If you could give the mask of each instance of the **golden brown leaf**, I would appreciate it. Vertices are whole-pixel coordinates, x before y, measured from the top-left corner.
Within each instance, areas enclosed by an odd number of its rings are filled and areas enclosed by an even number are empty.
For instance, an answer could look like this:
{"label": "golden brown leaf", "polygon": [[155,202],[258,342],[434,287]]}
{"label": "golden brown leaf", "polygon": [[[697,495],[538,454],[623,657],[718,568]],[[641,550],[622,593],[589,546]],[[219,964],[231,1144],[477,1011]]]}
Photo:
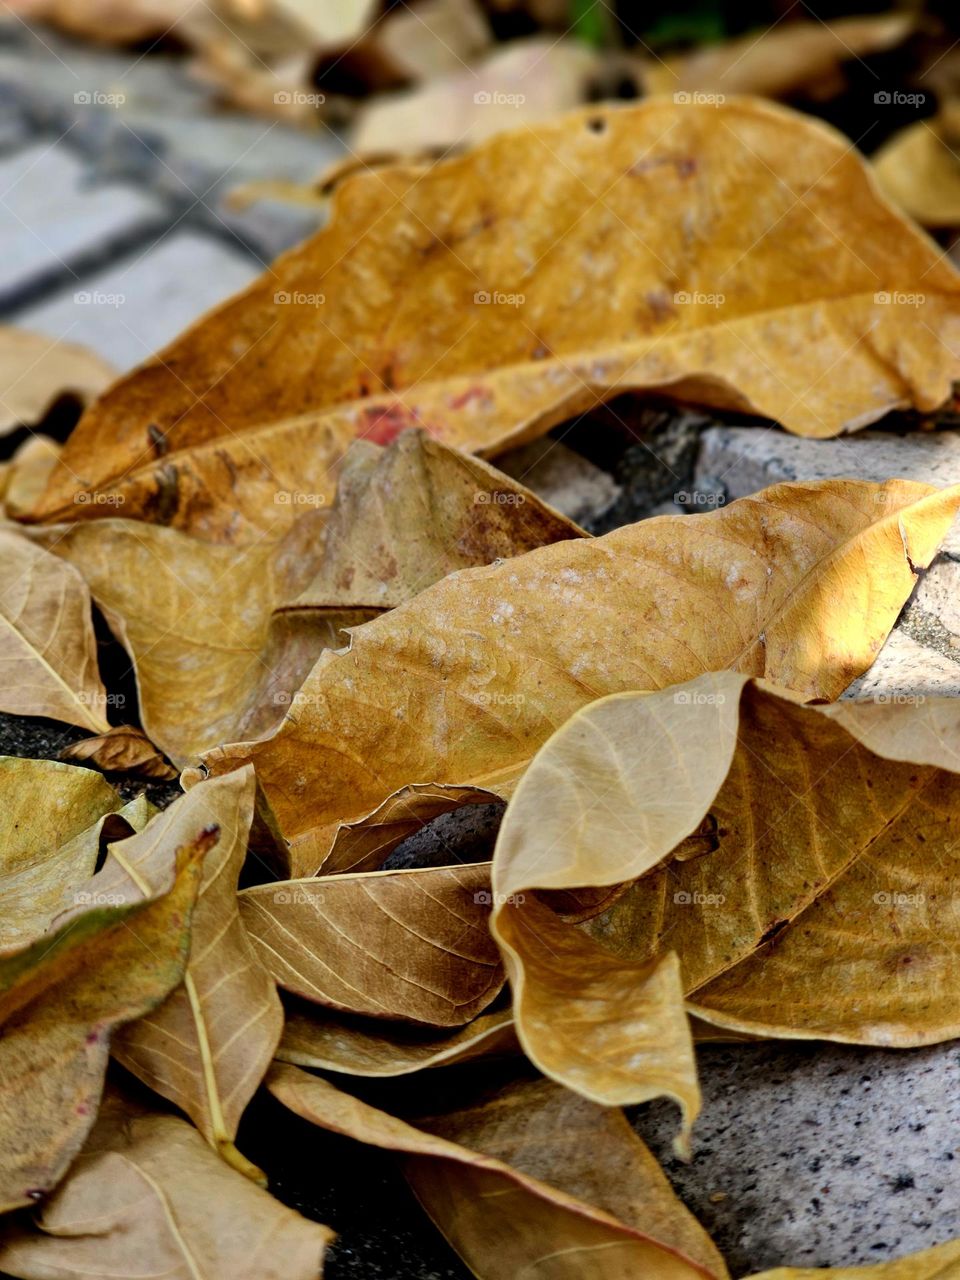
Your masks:
{"label": "golden brown leaf", "polygon": [[[960,1034],[951,980],[960,947],[960,914],[950,891],[960,839],[960,774],[948,768],[960,761],[960,707],[952,700],[900,706],[805,707],[791,696],[729,670],[656,693],[627,693],[602,700],[574,716],[541,751],[522,780],[502,824],[494,862],[494,927],[511,980],[518,1034],[527,1053],[546,1073],[597,1100],[623,1102],[647,1096],[649,1062],[657,1070],[660,1045],[652,1037],[639,1056],[635,1020],[644,1015],[648,969],[675,954],[681,976],[663,1026],[680,1013],[679,990],[699,1019],[739,1032],[902,1046],[932,1043]],[[633,882],[605,911],[573,929],[531,896],[535,890]],[[693,852],[684,839],[707,823],[714,847]],[[922,761],[937,736],[947,740],[939,766]]]}
{"label": "golden brown leaf", "polygon": [[0,330],[0,435],[21,424],[29,426],[39,423],[56,400],[69,394],[85,404],[91,401],[113,381],[116,372],[95,354],[83,347],[19,329],[2,326]]}
{"label": "golden brown leaf", "polygon": [[232,1145],[241,1115],[270,1062],[282,1031],[283,1014],[274,984],[242,926],[237,904],[237,880],[245,855],[253,810],[254,784],[252,769],[198,788],[169,807],[140,834],[111,846],[104,869],[90,881],[89,890],[117,901],[135,902],[151,895],[167,879],[175,850],[197,825],[217,828],[219,836],[206,855],[193,918],[189,963],[180,986],[158,1007],[118,1034],[112,1052],[119,1061],[158,1093],[176,1103],[226,1159],[246,1172],[258,1174]]}
{"label": "golden brown leaf", "polygon": [[831,23],[820,21],[788,21],[717,44],[703,46],[677,58],[648,63],[644,73],[645,88],[651,93],[757,94],[773,98],[786,97],[807,89],[816,93],[821,83],[833,81],[843,63],[899,46],[915,26],[914,18],[904,12],[843,18]]}
{"label": "golden brown leaf", "polygon": [[956,151],[960,138],[960,104],[952,102],[933,121],[922,120],[898,132],[871,157],[878,184],[889,200],[923,225],[938,229],[960,226],[960,160]]}
{"label": "golden brown leaf", "polygon": [[92,622],[90,594],[79,572],[9,527],[0,528],[0,659],[4,675],[0,698],[0,710],[16,714],[49,717],[102,733],[109,727],[105,718],[107,695],[98,673],[96,645]]}
{"label": "golden brown leaf", "polygon": [[598,107],[497,137],[428,171],[407,166],[352,176],[335,191],[330,225],[116,386],[80,421],[34,517],[48,519],[103,516],[104,502],[73,503],[77,488],[124,497],[124,512],[231,540],[277,521],[277,492],[305,492],[330,501],[339,460],[354,437],[385,443],[413,424],[466,451],[493,452],[530,439],[602,398],[633,387],[772,418],[800,435],[829,436],[866,425],[899,405],[931,410],[947,399],[960,362],[960,279],[934,246],[878,196],[866,166],[846,139],[781,107],[745,98],[714,106],[656,98],[632,107]]}
{"label": "golden brown leaf", "polygon": [[125,773],[145,778],[170,779],[177,776],[177,771],[165,759],[141,730],[133,726],[121,725],[111,729],[106,733],[68,745],[61,753],[62,759],[69,761],[88,761],[97,768],[109,772]]}
{"label": "golden brown leaf", "polygon": [[368,1105],[293,1066],[276,1065],[268,1076],[268,1086],[284,1105],[320,1127],[409,1156],[404,1168],[420,1202],[474,1274],[484,1280],[509,1280],[532,1273],[546,1280],[623,1280],[627,1277],[654,1276],[659,1280],[722,1280],[728,1273],[712,1242],[675,1196],[658,1165],[618,1111],[602,1109],[545,1080],[522,1081],[458,1111],[429,1118],[417,1128]]}
{"label": "golden brown leaf", "polygon": [[113,1030],[154,1008],[180,980],[188,958],[190,917],[203,855],[213,836],[195,829],[192,841],[181,849],[173,882],[158,897],[131,905],[81,905],[55,930],[15,953],[6,953],[0,960],[0,1210],[30,1204],[53,1189],[80,1148],[96,1116]]}
{"label": "golden brown leaf", "polygon": [[56,441],[41,435],[31,435],[23,442],[0,472],[0,494],[4,513],[15,518],[29,512],[43,493],[62,448]]}
{"label": "golden brown leaf", "polygon": [[73,1168],[54,1195],[43,1206],[30,1226],[10,1220],[0,1231],[0,1269],[25,1280],[41,1280],[81,1274],[89,1280],[109,1280],[142,1275],[145,1263],[165,1280],[317,1280],[331,1231],[305,1219],[228,1168],[209,1149],[191,1125],[171,1115],[147,1112],[111,1090],[107,1095],[96,1124]]}
{"label": "golden brown leaf", "polygon": [[953,1280],[960,1266],[960,1240],[953,1240],[902,1258],[865,1266],[825,1268],[781,1267],[755,1274],[748,1280],[821,1280],[825,1277],[829,1280]]}
{"label": "golden brown leaf", "polygon": [[284,989],[337,1010],[440,1026],[457,1026],[470,1021],[494,999],[504,983],[496,948],[489,934],[489,863],[296,880],[255,886],[239,894],[241,916],[262,963]]}
{"label": "golden brown leaf", "polygon": [[481,1014],[457,1031],[440,1033],[432,1029],[340,1016],[325,1010],[303,1011],[287,1008],[282,1038],[276,1054],[277,1060],[311,1068],[360,1076],[385,1077],[404,1075],[433,1067],[446,1066],[483,1057],[519,1053],[511,1010]]}
{"label": "golden brown leaf", "polygon": [[[250,760],[291,849],[292,865],[300,875],[320,867],[341,824],[362,820],[400,788],[416,783],[467,785],[505,794],[553,730],[586,703],[613,691],[663,687],[724,666],[766,677],[808,696],[834,698],[870,664],[915,583],[917,570],[929,563],[957,508],[960,490],[937,493],[912,482],[830,482],[777,486],[711,514],[653,518],[598,538],[564,541],[499,565],[458,573],[352,633],[349,652],[326,652],[301,687],[296,709],[271,738],[223,747],[204,756],[206,769],[218,775]],[[185,785],[200,775],[188,770]]]}

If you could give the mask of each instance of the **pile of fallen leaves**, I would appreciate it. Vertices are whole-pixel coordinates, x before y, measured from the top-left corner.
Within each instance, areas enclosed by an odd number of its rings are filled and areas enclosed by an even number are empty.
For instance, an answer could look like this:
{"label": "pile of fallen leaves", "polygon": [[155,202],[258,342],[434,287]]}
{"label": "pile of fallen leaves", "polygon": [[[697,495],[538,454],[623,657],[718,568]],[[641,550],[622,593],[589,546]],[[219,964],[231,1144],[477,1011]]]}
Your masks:
{"label": "pile of fallen leaves", "polygon": [[[960,935],[960,703],[835,700],[873,660],[960,508],[960,493],[902,479],[783,484],[708,514],[654,517],[594,539],[485,460],[626,389],[757,416],[814,438],[855,430],[895,409],[936,410],[960,375],[960,279],[925,237],[884,202],[864,164],[840,137],[783,109],[744,99],[717,106],[656,99],[633,109],[594,109],[496,139],[448,163],[354,175],[337,189],[330,226],[93,402],[63,447],[29,439],[3,472],[0,710],[81,725],[92,734],[74,753],[110,771],[181,772],[185,793],[160,812],[76,763],[0,760],[0,1208],[0,1269],[12,1276],[316,1277],[331,1233],[279,1203],[235,1141],[241,1116],[260,1087],[315,1126],[400,1154],[417,1199],[478,1277],[724,1278],[725,1263],[619,1110],[664,1095],[680,1106],[676,1150],[686,1154],[699,1105],[694,1041],[782,1036],[908,1048],[960,1035],[953,981]],[[389,854],[436,815],[492,800],[507,802],[492,862],[391,869]],[[21,334],[11,421],[36,422],[57,390],[91,396],[107,375],[80,352],[35,369]],[[98,670],[93,603],[136,669],[140,725],[116,724],[117,695]],[[955,1274],[960,1241],[870,1273],[910,1280]],[[364,1100],[364,1083],[421,1075],[386,1111]]]}

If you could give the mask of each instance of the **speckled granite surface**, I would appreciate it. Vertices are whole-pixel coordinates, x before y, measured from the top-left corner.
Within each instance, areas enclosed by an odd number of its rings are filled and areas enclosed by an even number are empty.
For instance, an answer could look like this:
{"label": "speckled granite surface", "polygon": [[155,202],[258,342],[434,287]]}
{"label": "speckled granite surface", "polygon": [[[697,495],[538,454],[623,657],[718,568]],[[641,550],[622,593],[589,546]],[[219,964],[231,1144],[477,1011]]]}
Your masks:
{"label": "speckled granite surface", "polygon": [[670,1154],[676,1112],[666,1103],[652,1104],[636,1113],[635,1128],[661,1159],[676,1189],[720,1246],[735,1277],[779,1265],[825,1266],[869,1264],[904,1255],[960,1235],[960,1041],[930,1048],[900,1051],[798,1042],[703,1046],[698,1052],[704,1108],[694,1130],[694,1159],[685,1166]]}

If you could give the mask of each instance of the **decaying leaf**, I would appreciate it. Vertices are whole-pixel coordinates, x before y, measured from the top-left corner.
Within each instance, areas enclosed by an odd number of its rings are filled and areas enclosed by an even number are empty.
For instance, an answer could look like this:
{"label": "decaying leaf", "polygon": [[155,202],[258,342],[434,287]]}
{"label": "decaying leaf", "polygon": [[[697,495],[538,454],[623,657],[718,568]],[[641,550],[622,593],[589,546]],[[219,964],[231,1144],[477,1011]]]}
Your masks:
{"label": "decaying leaf", "polygon": [[209,831],[195,830],[191,842],[180,849],[173,882],[158,897],[130,905],[79,905],[57,929],[17,951],[0,956],[0,1204],[2,1211],[35,1202],[55,1186],[80,1148],[96,1116],[113,1030],[155,1007],[180,981],[188,958],[190,917],[203,855],[214,837]]}
{"label": "decaying leaf", "polygon": [[439,1033],[434,1029],[337,1015],[327,1010],[304,1011],[287,1008],[282,1039],[276,1053],[277,1060],[311,1068],[360,1076],[383,1077],[400,1076],[430,1068],[456,1064],[478,1058],[519,1052],[510,1009],[482,1014],[458,1030]]}
{"label": "decaying leaf", "polygon": [[0,756],[0,882],[4,909],[0,922],[0,948],[18,947],[42,932],[57,913],[72,904],[73,890],[93,872],[99,849],[99,820],[121,807],[119,797],[103,779],[91,771],[52,762]]}
{"label": "decaying leaf", "polygon": [[121,725],[111,729],[106,733],[68,745],[61,754],[63,760],[81,762],[88,761],[97,768],[107,772],[124,773],[146,778],[169,779],[176,777],[177,773],[141,730],[133,726]]}
{"label": "decaying leaf", "polygon": [[706,45],[680,57],[648,62],[643,73],[645,88],[651,93],[757,94],[773,98],[785,97],[807,89],[816,97],[821,84],[833,84],[843,63],[896,47],[910,34],[916,24],[914,18],[905,12],[851,17],[830,23],[817,20],[786,21],[715,45]]}
{"label": "decaying leaf", "polygon": [[73,1168],[55,1194],[42,1206],[31,1226],[9,1218],[0,1231],[0,1270],[23,1280],[44,1280],[81,1274],[91,1280],[106,1280],[143,1275],[145,1265],[166,1280],[220,1280],[317,1280],[332,1232],[290,1210],[222,1163],[189,1124],[171,1115],[148,1112],[111,1090],[107,1094],[96,1124]]}
{"label": "decaying leaf", "polygon": [[4,513],[15,518],[28,512],[39,499],[45,488],[62,447],[55,441],[43,435],[30,435],[19,447],[7,463],[0,468],[0,496]]}
{"label": "decaying leaf", "polygon": [[871,1265],[829,1268],[780,1267],[752,1276],[748,1280],[822,1280],[825,1276],[833,1280],[951,1280],[960,1265],[960,1240],[954,1240],[905,1257]]}
{"label": "decaying leaf", "polygon": [[[840,481],[777,486],[711,514],[648,519],[599,538],[565,541],[498,565],[452,575],[399,608],[353,632],[349,651],[325,652],[300,689],[298,706],[271,738],[225,746],[203,756],[207,771],[219,775],[251,760],[290,848],[295,874],[313,873],[323,862],[341,824],[362,820],[395,792],[418,782],[473,786],[506,795],[543,741],[581,706],[610,692],[664,687],[707,671],[729,667],[772,680],[808,697],[835,698],[873,659],[916,581],[917,571],[929,563],[957,508],[960,490],[936,491],[904,480],[878,485]],[[193,769],[183,776],[187,786],[202,775]]]}
{"label": "decaying leaf", "polygon": [[[960,708],[953,699],[902,707],[888,704],[815,708],[733,671],[710,674],[660,693],[617,695],[586,708],[559,731],[534,760],[508,806],[494,860],[494,928],[511,979],[518,1036],[529,1056],[548,1074],[600,1101],[623,1102],[643,1097],[648,1081],[633,1021],[644,1014],[649,967],[675,954],[688,1007],[699,1018],[734,1031],[892,1046],[928,1044],[960,1035],[951,983],[960,947],[960,917],[951,891],[960,838]],[[572,928],[534,897],[535,891],[632,882],[603,912]],[[938,766],[925,760],[936,740],[945,741]],[[712,833],[712,849],[697,834],[704,826]]]}
{"label": "decaying leaf", "polygon": [[65,395],[73,396],[84,404],[89,403],[114,380],[115,371],[98,356],[81,346],[15,328],[1,327],[0,332],[0,435],[21,424],[29,426],[39,423],[57,399]]}
{"label": "decaying leaf", "polygon": [[0,656],[4,677],[0,695],[0,710],[20,715],[43,716],[81,726],[99,734],[109,729],[105,717],[107,694],[99,676],[89,590],[78,572],[61,559],[33,543],[10,527],[0,528]]}
{"label": "decaying leaf", "polygon": [[261,962],[284,989],[337,1010],[440,1026],[455,1027],[470,1021],[494,999],[503,985],[503,975],[489,929],[489,863],[306,879],[254,886],[239,894],[241,916]]}
{"label": "decaying leaf", "polygon": [[74,431],[33,519],[102,517],[104,501],[74,502],[76,491],[123,496],[125,513],[231,540],[244,525],[262,529],[296,513],[277,506],[278,491],[332,499],[337,468],[348,443],[357,436],[385,444],[411,424],[467,451],[494,452],[524,441],[622,389],[647,388],[729,410],[767,415],[801,435],[830,436],[866,425],[899,405],[931,410],[948,398],[960,359],[960,279],[931,243],[878,196],[867,168],[846,139],[781,107],[746,98],[714,106],[656,98],[632,107],[597,107],[495,138],[431,169],[400,167],[352,176],[336,189],[329,225],[100,398]]}
{"label": "decaying leaf", "polygon": [[110,846],[106,864],[90,883],[90,891],[121,901],[134,902],[150,896],[169,875],[172,853],[197,825],[216,827],[220,835],[206,855],[193,918],[189,963],[180,986],[159,1006],[125,1029],[114,1039],[113,1055],[152,1088],[181,1107],[213,1146],[244,1172],[258,1174],[232,1145],[241,1115],[271,1060],[282,1030],[282,1010],[272,980],[246,934],[238,912],[236,886],[246,850],[253,810],[254,782],[251,769],[195,790],[166,809],[140,834]]}
{"label": "decaying leaf", "polygon": [[896,133],[872,158],[878,184],[889,200],[923,225],[938,229],[960,226],[960,160],[956,151],[960,143],[960,103],[953,101],[945,105],[933,120],[922,120]]}
{"label": "decaying leaf", "polygon": [[376,1109],[291,1065],[275,1065],[268,1078],[268,1087],[284,1105],[318,1126],[408,1156],[404,1169],[420,1202],[474,1274],[484,1280],[510,1280],[527,1273],[548,1280],[618,1280],[630,1276],[656,1276],[658,1280],[719,1280],[729,1274],[711,1241],[675,1196],[658,1165],[618,1110],[604,1110],[545,1080],[529,1080],[506,1087],[464,1109],[410,1124]]}

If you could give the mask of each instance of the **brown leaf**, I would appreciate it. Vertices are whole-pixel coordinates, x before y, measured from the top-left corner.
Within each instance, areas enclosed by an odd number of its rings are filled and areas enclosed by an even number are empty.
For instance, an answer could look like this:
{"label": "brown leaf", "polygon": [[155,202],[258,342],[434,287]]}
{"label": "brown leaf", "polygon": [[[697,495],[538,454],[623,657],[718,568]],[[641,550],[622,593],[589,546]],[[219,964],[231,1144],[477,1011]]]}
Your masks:
{"label": "brown leaf", "polygon": [[188,956],[190,915],[197,888],[201,859],[213,836],[195,828],[191,842],[180,850],[174,882],[157,897],[132,905],[81,906],[50,933],[17,952],[0,956],[0,1210],[34,1203],[56,1185],[79,1150],[95,1118],[104,1079],[112,1031],[155,1007],[181,979]]}
{"label": "brown leaf", "polygon": [[953,1240],[902,1258],[865,1266],[820,1268],[779,1267],[752,1276],[748,1280],[822,1280],[825,1276],[833,1280],[951,1280],[960,1265],[960,1240]]}
{"label": "brown leaf", "polygon": [[90,881],[90,890],[116,901],[137,902],[152,894],[168,878],[175,849],[197,825],[214,826],[220,834],[206,855],[193,918],[190,958],[180,986],[158,1007],[122,1031],[113,1044],[113,1056],[148,1085],[184,1110],[211,1144],[234,1165],[255,1177],[260,1175],[233,1146],[240,1117],[270,1062],[282,1031],[282,1009],[271,978],[247,936],[238,911],[236,889],[253,813],[254,779],[250,769],[194,790],[161,813],[141,834],[111,845],[104,869]]}
{"label": "brown leaf", "polygon": [[284,1105],[318,1126],[410,1157],[404,1168],[419,1200],[472,1272],[483,1280],[509,1280],[530,1273],[547,1280],[616,1280],[628,1276],[656,1276],[658,1280],[721,1279],[728,1275],[722,1259],[700,1226],[677,1200],[658,1165],[618,1111],[604,1110],[545,1080],[531,1080],[506,1088],[458,1112],[433,1117],[417,1129],[344,1093],[293,1066],[275,1065],[267,1086]]}
{"label": "brown leaf", "polygon": [[939,116],[930,121],[922,120],[898,132],[881,147],[872,158],[877,181],[885,196],[894,204],[923,225],[936,228],[948,228],[960,225],[960,162],[956,149],[960,141],[960,103],[954,101],[945,105]]}
{"label": "brown leaf", "polygon": [[[250,760],[291,849],[292,866],[302,875],[320,867],[341,824],[364,819],[397,790],[415,783],[470,785],[505,795],[551,732],[585,703],[614,691],[662,687],[724,666],[764,676],[810,697],[835,698],[872,660],[954,516],[960,490],[937,493],[911,482],[830,482],[777,486],[714,513],[649,519],[599,538],[561,542],[499,565],[453,575],[387,615],[352,632],[349,652],[326,652],[301,687],[298,712],[264,741],[226,746],[203,756],[206,769],[218,775]],[[187,786],[201,773],[194,769],[183,776]]]}
{"label": "brown leaf", "polygon": [[98,356],[84,347],[14,328],[0,326],[0,436],[19,425],[31,426],[40,423],[56,400],[65,395],[73,396],[84,404],[89,403],[114,380],[115,371]]}
{"label": "brown leaf", "polygon": [[[960,917],[951,891],[960,827],[960,712],[953,699],[902,707],[886,704],[813,707],[732,671],[710,674],[661,693],[617,695],[585,708],[551,739],[531,765],[507,810],[494,857],[494,925],[512,984],[518,1034],[529,1056],[546,1073],[597,1100],[624,1102],[645,1097],[650,1060],[657,1069],[660,1046],[655,1040],[639,1055],[635,1020],[644,1015],[644,983],[650,967],[675,954],[690,1010],[701,1019],[736,1032],[900,1046],[932,1043],[960,1035],[950,984],[960,940]],[[633,881],[611,906],[579,928],[567,926],[532,896],[536,889]],[[676,851],[707,817],[715,833],[714,849],[678,860]],[[925,760],[939,740],[939,767]],[[674,1017],[683,1007],[674,991]]]}
{"label": "brown leaf", "polygon": [[651,93],[756,94],[781,99],[805,90],[816,92],[820,82],[833,80],[843,63],[896,47],[903,42],[915,27],[915,19],[905,12],[843,18],[831,23],[819,21],[788,21],[720,43],[703,46],[677,58],[649,62],[644,73],[645,88]]}
{"label": "brown leaf", "polygon": [[[748,98],[714,106],[653,99],[633,107],[597,107],[492,139],[467,154],[424,170],[405,166],[352,176],[336,190],[330,224],[138,370],[119,381],[75,429],[34,518],[102,517],[104,501],[74,504],[76,490],[124,497],[124,512],[231,540],[277,523],[277,492],[302,492],[330,501],[339,460],[354,437],[387,444],[404,426],[420,426],[450,445],[490,453],[524,441],[620,390],[644,387],[725,409],[769,416],[801,435],[828,436],[863,426],[900,405],[931,410],[947,399],[960,361],[960,281],[934,246],[878,197],[866,167],[847,140],[785,109]],[[918,305],[887,305],[905,293]]]}
{"label": "brown leaf", "polygon": [[239,894],[241,916],[262,962],[283,988],[337,1010],[440,1026],[458,1026],[470,1021],[491,1002],[504,984],[496,948],[489,934],[489,863],[422,870],[406,870],[297,880],[254,886]]}
{"label": "brown leaf", "polygon": [[519,1053],[510,1009],[481,1014],[458,1030],[439,1033],[433,1029],[339,1015],[325,1010],[302,1011],[288,1007],[281,1041],[276,1054],[277,1060],[315,1069],[360,1076],[391,1077],[486,1057]]}
{"label": "brown leaf", "polygon": [[56,441],[41,435],[30,435],[19,447],[8,462],[4,464],[0,473],[0,491],[4,513],[15,518],[26,513],[32,508],[43,493],[62,448]]}
{"label": "brown leaf", "polygon": [[30,1226],[10,1219],[0,1231],[0,1269],[24,1280],[43,1280],[80,1274],[92,1280],[114,1280],[143,1274],[144,1264],[166,1280],[197,1280],[201,1277],[235,1280],[317,1280],[331,1231],[305,1219],[226,1167],[208,1148],[192,1126],[173,1116],[147,1112],[110,1090],[81,1155],[56,1193],[45,1203]]}
{"label": "brown leaf", "polygon": [[105,718],[107,695],[99,676],[89,590],[78,572],[60,559],[35,545],[13,528],[0,528],[0,561],[4,567],[0,581],[0,658],[5,672],[0,697],[0,710],[14,714],[50,717],[100,733],[109,727]]}
{"label": "brown leaf", "polygon": [[121,725],[111,729],[106,733],[68,745],[61,753],[61,758],[70,761],[88,761],[97,768],[109,772],[125,773],[145,778],[171,779],[177,776],[177,770],[169,764],[141,730],[133,726]]}

